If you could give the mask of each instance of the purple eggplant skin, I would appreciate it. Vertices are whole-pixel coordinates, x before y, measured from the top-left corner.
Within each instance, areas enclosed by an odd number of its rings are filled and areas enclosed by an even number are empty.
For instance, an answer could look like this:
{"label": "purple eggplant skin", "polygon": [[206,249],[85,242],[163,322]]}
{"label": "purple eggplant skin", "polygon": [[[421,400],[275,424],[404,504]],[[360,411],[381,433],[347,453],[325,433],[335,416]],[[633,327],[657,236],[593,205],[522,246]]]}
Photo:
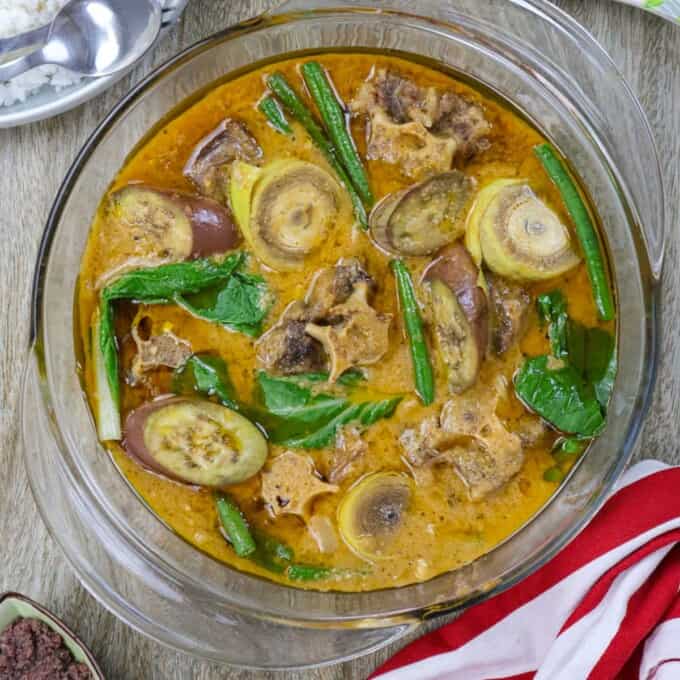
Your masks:
{"label": "purple eggplant skin", "polygon": [[129,413],[125,421],[122,444],[129,456],[148,470],[173,480],[194,486],[221,488],[244,481],[258,473],[268,457],[268,444],[261,431],[242,415],[218,403],[197,397],[166,396],[146,403]]}
{"label": "purple eggplant skin", "polygon": [[238,120],[226,118],[212,131],[198,142],[184,168],[184,175],[191,181],[201,194],[216,200],[224,204],[228,203],[227,188],[231,162],[238,160],[258,166],[263,156],[263,151],[244,123]]}
{"label": "purple eggplant skin", "polygon": [[114,192],[111,196],[115,218],[121,225],[130,229],[135,240],[148,240],[149,247],[174,259],[184,259],[205,257],[233,250],[241,240],[240,233],[228,208],[212,199],[192,194],[150,186],[142,183],[130,183]]}
{"label": "purple eggplant skin", "polygon": [[185,201],[185,210],[190,220],[193,234],[193,245],[191,257],[200,258],[222,253],[232,250],[239,244],[241,239],[240,232],[235,223],[229,210],[219,203],[211,199],[179,194],[173,194],[176,200]]}
{"label": "purple eggplant skin", "polygon": [[186,483],[186,480],[164,467],[159,465],[148,449],[145,442],[145,428],[148,417],[156,411],[172,404],[186,401],[184,397],[164,396],[143,404],[129,413],[125,421],[123,435],[122,445],[127,454],[146,469],[178,482]]}
{"label": "purple eggplant skin", "polygon": [[427,267],[423,274],[423,281],[432,281],[439,278],[454,294],[467,319],[477,343],[480,357],[485,356],[489,340],[489,321],[488,300],[485,292],[478,284],[479,272],[470,255],[463,245],[457,242],[441,251],[440,255]]}

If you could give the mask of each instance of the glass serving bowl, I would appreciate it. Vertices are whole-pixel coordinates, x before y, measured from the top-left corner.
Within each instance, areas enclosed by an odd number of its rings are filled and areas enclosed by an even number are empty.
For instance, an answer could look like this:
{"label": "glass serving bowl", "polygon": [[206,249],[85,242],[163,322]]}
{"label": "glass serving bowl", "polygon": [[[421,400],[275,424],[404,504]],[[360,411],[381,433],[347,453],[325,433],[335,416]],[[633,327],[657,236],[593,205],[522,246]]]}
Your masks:
{"label": "glass serving bowl", "polygon": [[[663,255],[664,197],[657,155],[649,127],[639,104],[605,52],[578,24],[550,4],[532,0],[422,2],[414,15],[411,2],[309,2],[295,0],[270,13],[231,28],[192,47],[150,75],[113,110],[83,148],[60,189],[48,221],[36,269],[33,305],[33,342],[26,376],[23,409],[25,458],[34,495],[45,522],[87,589],[118,617],[154,639],[200,657],[247,667],[289,668],[343,661],[391,642],[428,617],[466,607],[516,583],[552,557],[593,516],[631,456],[648,403],[655,376],[659,315],[657,291]],[[79,382],[74,327],[74,293],[88,229],[103,193],[129,154],[159,120],[194,101],[198,93],[225,76],[286,53],[331,49],[393,50],[434,61],[474,79],[511,101],[563,150],[598,206],[612,259],[619,306],[619,370],[606,429],[548,503],[533,519],[488,554],[462,568],[417,585],[364,593],[320,593],[283,586],[235,570],[208,557],[185,542],[147,510],[97,441],[94,424]]]}

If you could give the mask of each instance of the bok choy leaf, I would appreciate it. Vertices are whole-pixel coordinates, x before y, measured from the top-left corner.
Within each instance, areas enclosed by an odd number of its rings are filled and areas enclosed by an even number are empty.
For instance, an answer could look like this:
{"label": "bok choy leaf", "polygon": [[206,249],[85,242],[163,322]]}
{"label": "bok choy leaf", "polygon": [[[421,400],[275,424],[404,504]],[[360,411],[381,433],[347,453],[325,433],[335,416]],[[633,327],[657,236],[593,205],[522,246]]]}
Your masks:
{"label": "bok choy leaf", "polygon": [[120,389],[118,375],[118,360],[117,347],[113,323],[113,312],[109,302],[103,299],[96,311],[92,331],[92,354],[96,387],[97,410],[96,408],[98,433],[100,441],[117,440],[121,439],[120,406]]}
{"label": "bok choy leaf", "polygon": [[329,445],[334,441],[337,431],[342,427],[349,424],[368,426],[393,414],[402,397],[398,396],[366,401],[354,401],[343,395],[315,393],[295,379],[272,376],[264,372],[260,372],[257,377],[264,409],[268,415],[267,422],[263,423],[268,430],[271,442],[293,448],[316,449]]}
{"label": "bok choy leaf", "polygon": [[[119,401],[120,397],[118,348],[115,335],[113,302],[125,299],[144,304],[178,304],[194,315],[248,335],[258,335],[271,305],[271,297],[263,279],[240,270],[245,262],[245,253],[235,252],[220,261],[207,258],[137,269],[123,274],[102,290],[99,305],[93,324],[93,352],[98,394],[98,425],[100,440],[120,439],[121,433]],[[195,359],[190,366],[202,381],[207,380],[210,364],[201,364]]]}
{"label": "bok choy leaf", "polygon": [[561,291],[555,290],[538,296],[537,303],[539,316],[543,322],[550,324],[548,328],[552,357],[545,355],[529,359],[523,365],[515,378],[515,388],[518,395],[526,405],[563,432],[589,438],[599,433],[604,426],[607,408],[613,388],[617,365],[615,339],[610,333],[599,327],[588,328],[570,318],[567,312],[567,304]]}

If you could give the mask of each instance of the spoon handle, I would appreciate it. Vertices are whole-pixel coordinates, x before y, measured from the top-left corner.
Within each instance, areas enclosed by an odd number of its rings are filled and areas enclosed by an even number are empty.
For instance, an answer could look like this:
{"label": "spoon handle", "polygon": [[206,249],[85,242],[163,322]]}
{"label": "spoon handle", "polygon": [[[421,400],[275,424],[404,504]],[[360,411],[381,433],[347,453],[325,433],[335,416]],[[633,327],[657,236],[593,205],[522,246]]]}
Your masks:
{"label": "spoon handle", "polygon": [[18,35],[0,39],[0,58],[12,52],[28,47],[45,43],[49,32],[50,24],[38,28]]}
{"label": "spoon handle", "polygon": [[29,54],[19,58],[14,59],[4,64],[0,64],[0,83],[7,81],[14,77],[19,75],[32,68],[45,64],[50,62],[46,58],[43,50],[39,49]]}

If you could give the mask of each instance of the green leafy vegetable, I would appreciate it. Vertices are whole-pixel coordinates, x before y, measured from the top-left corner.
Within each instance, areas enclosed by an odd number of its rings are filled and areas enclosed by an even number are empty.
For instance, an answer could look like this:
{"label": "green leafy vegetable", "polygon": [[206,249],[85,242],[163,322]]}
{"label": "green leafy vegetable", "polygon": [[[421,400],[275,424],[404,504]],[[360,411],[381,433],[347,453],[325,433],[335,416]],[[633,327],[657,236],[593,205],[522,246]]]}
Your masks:
{"label": "green leafy vegetable", "polygon": [[182,295],[175,296],[175,302],[194,315],[212,322],[221,324],[250,336],[258,336],[262,331],[262,324],[268,312],[270,305],[267,287],[262,277],[240,272],[234,272],[225,286],[211,288],[190,296]]}
{"label": "green leafy vegetable", "polygon": [[232,253],[222,260],[202,259],[137,269],[123,274],[102,290],[98,311],[93,322],[93,353],[98,395],[98,427],[100,439],[120,439],[120,423],[119,402],[120,398],[118,349],[115,335],[113,301],[126,299],[145,304],[178,304],[197,316],[252,336],[259,334],[271,303],[270,295],[264,282],[260,277],[239,271],[245,262],[245,253]]}
{"label": "green leafy vegetable", "polygon": [[245,253],[232,253],[221,262],[206,258],[183,262],[173,263],[152,267],[142,268],[124,273],[104,289],[102,296],[107,300],[127,299],[142,303],[151,304],[171,303],[177,295],[190,295],[226,282],[231,278],[233,273],[245,263]]}
{"label": "green leafy vegetable", "polygon": [[176,394],[189,394],[196,392],[210,396],[216,396],[222,404],[235,410],[239,410],[240,406],[235,397],[235,391],[229,375],[227,365],[220,357],[208,354],[194,354],[180,367],[174,371],[172,391]]}
{"label": "green leafy vegetable", "polygon": [[553,458],[559,463],[569,462],[582,453],[587,446],[587,440],[571,437],[570,437],[560,439],[552,452]]}
{"label": "green leafy vegetable", "polygon": [[558,466],[554,466],[549,468],[544,472],[543,476],[544,480],[549,482],[556,483],[560,483],[564,479],[565,475],[564,471]]}
{"label": "green leafy vegetable", "polygon": [[345,408],[347,401],[345,397],[336,397],[324,394],[313,395],[311,390],[300,385],[289,378],[283,378],[272,376],[264,372],[259,372],[257,377],[265,408],[272,414],[286,420],[288,423],[303,424],[309,423],[314,425],[320,422],[329,420]]}
{"label": "green leafy vegetable", "polygon": [[586,378],[586,360],[589,342],[590,333],[592,329],[588,329],[582,325],[567,318],[566,325],[566,350],[562,357],[568,360],[571,365],[577,370],[582,377]]}
{"label": "green leafy vegetable", "polygon": [[541,294],[537,298],[536,303],[540,320],[544,323],[549,323],[554,321],[560,314],[566,314],[567,308],[566,301],[561,290],[555,288],[555,290]]}
{"label": "green leafy vegetable", "polygon": [[568,355],[567,342],[568,325],[567,306],[563,295],[560,290],[555,290],[538,296],[537,301],[537,306],[540,319],[545,323],[549,323],[549,337],[551,345],[551,350],[554,356],[558,358],[564,358]]}
{"label": "green leafy vegetable", "polygon": [[367,402],[356,404],[349,404],[336,416],[313,432],[294,436],[284,435],[284,440],[279,443],[275,437],[279,436],[277,432],[272,433],[272,441],[292,448],[318,449],[331,444],[335,438],[338,429],[346,425],[357,422],[364,426],[368,426],[380,420],[391,416],[402,399],[401,396],[372,402]]}
{"label": "green leafy vegetable", "polygon": [[239,271],[245,261],[245,253],[233,253],[220,262],[204,259],[175,263],[149,268],[143,268],[126,273],[104,289],[102,296],[107,301],[127,299],[146,304],[161,304],[176,303],[194,315],[215,323],[219,323],[232,329],[253,336],[261,333],[262,323],[268,312],[271,301],[265,282],[261,277]]}
{"label": "green leafy vegetable", "polygon": [[541,321],[549,323],[549,336],[553,356],[567,361],[576,371],[585,385],[593,386],[597,400],[605,412],[612,391],[616,373],[617,360],[614,336],[599,327],[588,328],[568,317],[566,301],[561,291],[555,290],[541,295],[537,299],[537,307]]}
{"label": "green leafy vegetable", "polygon": [[585,355],[585,376],[587,381],[594,386],[595,394],[602,408],[606,408],[612,393],[617,369],[617,354],[614,339],[610,334],[599,328],[589,329]]}
{"label": "green leafy vegetable", "polygon": [[[280,378],[283,380],[288,380],[300,384],[310,383],[310,384],[327,382],[330,374],[326,372],[316,372],[314,373],[303,373]],[[340,385],[350,387],[355,386],[366,378],[360,369],[348,369],[335,381]]]}
{"label": "green leafy vegetable", "polygon": [[515,388],[518,395],[527,405],[560,430],[564,432],[594,437],[604,426],[604,418],[600,404],[596,398],[592,386],[585,384],[576,369],[568,364],[557,368],[549,368],[549,356],[539,356],[526,361],[515,378]]}
{"label": "green leafy vegetable", "polygon": [[326,394],[316,394],[309,388],[290,378],[282,378],[273,376],[261,371],[258,375],[258,383],[264,408],[269,415],[264,424],[268,431],[272,442],[294,448],[315,449],[329,445],[334,439],[338,429],[346,424],[355,423],[367,426],[392,415],[402,397],[394,397],[375,401],[353,402],[346,397]]}

